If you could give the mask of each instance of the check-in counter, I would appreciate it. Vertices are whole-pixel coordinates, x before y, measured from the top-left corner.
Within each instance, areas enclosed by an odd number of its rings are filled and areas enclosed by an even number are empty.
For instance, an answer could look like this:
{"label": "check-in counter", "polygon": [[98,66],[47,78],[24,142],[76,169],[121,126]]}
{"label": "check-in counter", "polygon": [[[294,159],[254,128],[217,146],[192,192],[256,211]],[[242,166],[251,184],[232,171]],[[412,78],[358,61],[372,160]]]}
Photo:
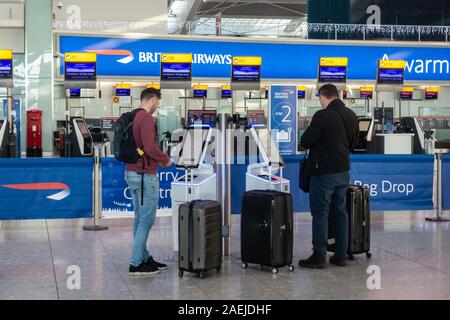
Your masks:
{"label": "check-in counter", "polygon": [[383,154],[414,154],[414,134],[410,133],[399,134],[395,134],[376,134],[377,138],[380,143],[380,152]]}

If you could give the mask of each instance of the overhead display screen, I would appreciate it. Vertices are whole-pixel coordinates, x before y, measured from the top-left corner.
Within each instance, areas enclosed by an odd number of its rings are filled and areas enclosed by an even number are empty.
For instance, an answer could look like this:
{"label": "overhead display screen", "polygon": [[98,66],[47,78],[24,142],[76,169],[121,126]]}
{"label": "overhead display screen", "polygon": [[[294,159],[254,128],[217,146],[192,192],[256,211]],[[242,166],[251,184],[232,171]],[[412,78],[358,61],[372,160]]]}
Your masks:
{"label": "overhead display screen", "polygon": [[319,66],[319,82],[346,82],[346,73],[347,67],[343,66]]}
{"label": "overhead display screen", "polygon": [[260,66],[254,65],[255,66],[233,65],[232,68],[232,81],[235,82],[259,82],[260,80],[260,70],[261,70]]}
{"label": "overhead display screen", "polygon": [[161,80],[170,81],[191,81],[192,73],[191,63],[163,63],[162,61],[161,66]]}
{"label": "overhead display screen", "polygon": [[404,76],[404,69],[383,69],[379,68],[378,71],[378,78],[377,82],[380,84],[403,84]]}
{"label": "overhead display screen", "polygon": [[12,60],[8,59],[4,59],[6,60],[0,60],[0,79],[12,79],[13,75]]}
{"label": "overhead display screen", "polygon": [[433,100],[438,99],[439,88],[427,88],[425,91],[425,99],[429,100]]}
{"label": "overhead display screen", "polygon": [[65,62],[65,81],[71,80],[80,81],[96,81],[96,62]]}
{"label": "overhead display screen", "polygon": [[189,110],[188,112],[188,116],[187,127],[192,128],[196,127],[205,128],[215,128],[216,126],[217,111],[215,110]]}

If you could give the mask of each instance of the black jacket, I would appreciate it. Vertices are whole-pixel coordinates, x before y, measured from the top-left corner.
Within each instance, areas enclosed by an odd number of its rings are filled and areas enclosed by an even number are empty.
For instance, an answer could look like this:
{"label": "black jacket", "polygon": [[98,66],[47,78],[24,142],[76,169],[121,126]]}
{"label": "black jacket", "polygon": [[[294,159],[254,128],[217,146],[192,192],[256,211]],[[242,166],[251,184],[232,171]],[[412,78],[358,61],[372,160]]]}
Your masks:
{"label": "black jacket", "polygon": [[301,146],[309,151],[306,173],[312,176],[343,172],[350,170],[350,154],[354,147],[357,141],[358,129],[357,124],[358,122],[356,114],[351,110],[340,100],[336,99],[331,102],[327,108],[316,112],[313,117],[309,126],[303,134],[301,138]]}

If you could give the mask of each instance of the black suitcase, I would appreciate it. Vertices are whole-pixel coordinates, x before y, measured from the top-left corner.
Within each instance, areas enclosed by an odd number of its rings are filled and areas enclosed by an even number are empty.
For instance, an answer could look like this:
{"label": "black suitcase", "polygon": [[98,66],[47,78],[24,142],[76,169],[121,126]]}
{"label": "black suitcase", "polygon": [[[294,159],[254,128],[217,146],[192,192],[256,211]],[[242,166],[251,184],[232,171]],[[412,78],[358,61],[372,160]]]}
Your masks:
{"label": "black suitcase", "polygon": [[274,274],[278,273],[278,268],[288,266],[290,271],[295,270],[292,264],[293,254],[293,215],[292,194],[271,190],[252,190],[244,193],[241,211],[241,253],[242,267],[247,269],[248,263],[255,264],[259,264],[261,269],[265,266],[271,267]]}
{"label": "black suitcase", "polygon": [[[363,186],[350,185],[347,189],[347,207],[349,222],[349,239],[348,256],[350,260],[353,260],[353,255],[365,253],[367,258],[371,258],[370,247],[370,194],[368,188]],[[334,252],[334,243],[335,243],[333,227],[330,220],[329,222],[328,241],[328,251]]]}
{"label": "black suitcase", "polygon": [[179,208],[179,277],[182,277],[185,271],[199,274],[200,278],[203,278],[205,273],[212,269],[216,269],[218,273],[221,269],[222,259],[222,220],[221,205],[216,201],[204,200],[195,200],[190,202],[181,204]]}

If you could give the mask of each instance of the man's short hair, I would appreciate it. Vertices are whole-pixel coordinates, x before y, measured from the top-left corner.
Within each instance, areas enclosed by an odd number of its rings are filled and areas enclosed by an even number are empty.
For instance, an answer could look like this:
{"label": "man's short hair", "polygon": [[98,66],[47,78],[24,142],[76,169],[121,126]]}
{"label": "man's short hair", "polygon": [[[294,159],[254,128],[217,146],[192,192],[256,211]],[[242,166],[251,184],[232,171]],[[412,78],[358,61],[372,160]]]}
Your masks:
{"label": "man's short hair", "polygon": [[147,101],[154,97],[156,97],[159,99],[161,99],[161,94],[160,90],[153,88],[145,88],[141,93],[140,100],[143,101]]}
{"label": "man's short hair", "polygon": [[338,98],[339,97],[339,93],[337,88],[335,85],[331,84],[326,84],[322,86],[321,86],[319,90],[319,95],[324,97],[328,99],[334,98]]}

